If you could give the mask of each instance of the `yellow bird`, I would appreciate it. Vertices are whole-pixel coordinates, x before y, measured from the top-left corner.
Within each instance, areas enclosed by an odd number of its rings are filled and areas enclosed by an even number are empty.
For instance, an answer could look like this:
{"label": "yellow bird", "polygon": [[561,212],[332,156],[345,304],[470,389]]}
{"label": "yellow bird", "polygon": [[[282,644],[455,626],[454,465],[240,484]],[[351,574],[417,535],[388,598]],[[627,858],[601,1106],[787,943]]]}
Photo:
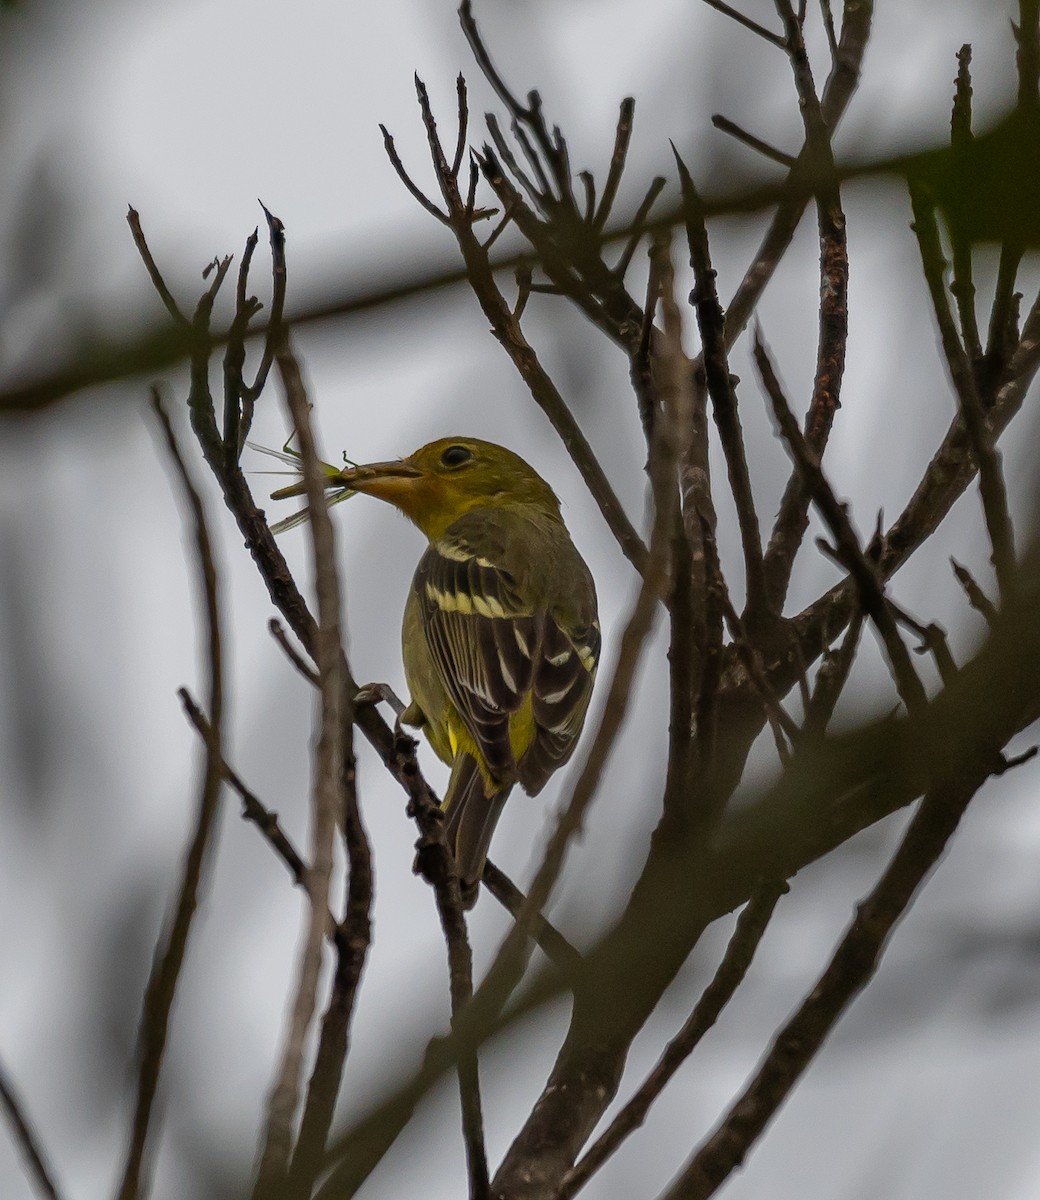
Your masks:
{"label": "yellow bird", "polygon": [[429,443],[405,459],[344,469],[329,478],[328,488],[361,491],[392,504],[417,525],[430,542],[417,567],[405,608],[402,637],[404,671],[412,699],[401,719],[423,731],[437,755],[453,768],[444,801],[447,836],[457,862],[467,908],[474,903],[493,832],[509,792],[515,782],[533,796],[573,753],[588,708],[601,644],[594,583],[562,520],[559,501],[547,483],[520,457],[499,445],[455,436]]}

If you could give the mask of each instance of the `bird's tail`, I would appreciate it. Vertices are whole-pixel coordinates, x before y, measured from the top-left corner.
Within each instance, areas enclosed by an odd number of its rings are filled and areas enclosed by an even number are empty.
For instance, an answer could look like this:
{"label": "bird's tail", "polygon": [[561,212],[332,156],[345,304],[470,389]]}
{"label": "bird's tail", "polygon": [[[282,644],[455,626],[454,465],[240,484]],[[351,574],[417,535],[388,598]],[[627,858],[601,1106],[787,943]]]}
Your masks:
{"label": "bird's tail", "polygon": [[461,753],[456,756],[443,804],[446,816],[446,837],[458,866],[464,908],[471,909],[476,902],[480,882],[492,837],[510,790],[507,785],[490,797],[485,794],[484,779],[476,762],[469,754]]}

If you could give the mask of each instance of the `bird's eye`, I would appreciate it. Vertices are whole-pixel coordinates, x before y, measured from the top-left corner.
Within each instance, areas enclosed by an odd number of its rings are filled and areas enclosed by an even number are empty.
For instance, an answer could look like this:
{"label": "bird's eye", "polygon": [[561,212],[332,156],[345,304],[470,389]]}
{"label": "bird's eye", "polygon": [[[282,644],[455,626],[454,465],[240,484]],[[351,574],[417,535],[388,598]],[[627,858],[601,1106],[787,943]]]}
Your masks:
{"label": "bird's eye", "polygon": [[449,447],[442,453],[441,460],[442,464],[446,467],[453,468],[458,467],[471,460],[473,456],[472,451],[466,447],[461,445],[454,445]]}

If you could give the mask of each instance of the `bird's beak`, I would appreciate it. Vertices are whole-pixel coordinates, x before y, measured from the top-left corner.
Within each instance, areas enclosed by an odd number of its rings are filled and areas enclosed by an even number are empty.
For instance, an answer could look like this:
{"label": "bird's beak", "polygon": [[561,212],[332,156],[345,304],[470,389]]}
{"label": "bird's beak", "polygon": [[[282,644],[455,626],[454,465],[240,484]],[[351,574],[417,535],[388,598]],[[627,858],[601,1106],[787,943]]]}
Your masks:
{"label": "bird's beak", "polygon": [[[324,483],[326,490],[348,489],[367,493],[397,505],[400,497],[410,495],[418,481],[425,473],[403,460],[389,462],[368,464],[350,468],[346,467],[340,468],[327,463],[320,463],[325,476]],[[306,484],[301,480],[271,493],[271,499],[280,500],[306,495]]]}
{"label": "bird's beak", "polygon": [[426,477],[426,473],[403,459],[387,462],[367,464],[341,470],[334,482],[330,480],[329,486],[342,486],[377,497],[408,512],[408,498],[414,495],[417,483]]}
{"label": "bird's beak", "polygon": [[341,471],[339,479],[341,485],[349,489],[366,493],[392,505],[431,537],[429,523],[432,515],[440,513],[444,507],[443,482],[433,473],[417,466],[409,459],[369,464]]}

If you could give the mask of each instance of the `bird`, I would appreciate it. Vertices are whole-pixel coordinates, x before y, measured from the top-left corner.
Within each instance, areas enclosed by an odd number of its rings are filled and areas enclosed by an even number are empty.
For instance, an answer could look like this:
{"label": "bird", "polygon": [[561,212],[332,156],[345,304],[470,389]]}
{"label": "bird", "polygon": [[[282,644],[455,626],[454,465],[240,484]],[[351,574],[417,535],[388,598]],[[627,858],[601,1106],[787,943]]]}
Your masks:
{"label": "bird", "polygon": [[430,442],[404,459],[351,466],[329,475],[327,486],[339,495],[348,490],[373,496],[394,506],[417,526],[429,542],[417,565],[405,605],[402,628],[402,665],[411,698],[400,719],[423,733],[437,756],[452,768],[443,802],[446,838],[456,861],[465,907],[475,904],[492,836],[509,793],[516,784],[533,797],[574,752],[588,710],[602,645],[593,575],[568,534],[558,499],[547,482],[522,457],[499,445],[469,437],[449,437]]}

